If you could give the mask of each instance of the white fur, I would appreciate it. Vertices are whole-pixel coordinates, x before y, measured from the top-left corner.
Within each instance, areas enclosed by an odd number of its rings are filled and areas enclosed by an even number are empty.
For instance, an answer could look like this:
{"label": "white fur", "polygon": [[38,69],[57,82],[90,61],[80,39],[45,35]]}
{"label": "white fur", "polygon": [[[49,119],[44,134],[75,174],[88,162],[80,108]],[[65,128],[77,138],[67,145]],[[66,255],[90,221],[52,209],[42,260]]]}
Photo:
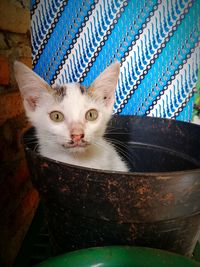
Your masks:
{"label": "white fur", "polygon": [[[66,93],[61,102],[55,99],[52,88],[41,78],[23,64],[19,62],[15,62],[14,68],[17,81],[22,95],[27,116],[36,129],[39,142],[39,150],[42,155],[55,160],[71,164],[99,169],[118,171],[129,171],[126,165],[121,159],[113,146],[105,140],[103,136],[108,122],[111,118],[114,100],[114,95],[119,73],[119,63],[115,63],[110,66],[102,73],[96,79],[89,90],[90,93],[81,93],[79,84],[74,83],[62,85],[66,87]],[[85,147],[68,147],[68,142],[70,142],[72,133],[78,133],[80,132],[84,134],[84,141],[90,144]],[[64,116],[64,121],[60,122],[55,122],[51,120],[49,114],[53,111],[60,111]],[[93,121],[87,121],[85,117],[86,112],[91,109],[96,109],[98,112],[98,118]]]}
{"label": "white fur", "polygon": [[200,125],[200,117],[199,117],[196,115],[195,115],[192,121],[192,123]]}

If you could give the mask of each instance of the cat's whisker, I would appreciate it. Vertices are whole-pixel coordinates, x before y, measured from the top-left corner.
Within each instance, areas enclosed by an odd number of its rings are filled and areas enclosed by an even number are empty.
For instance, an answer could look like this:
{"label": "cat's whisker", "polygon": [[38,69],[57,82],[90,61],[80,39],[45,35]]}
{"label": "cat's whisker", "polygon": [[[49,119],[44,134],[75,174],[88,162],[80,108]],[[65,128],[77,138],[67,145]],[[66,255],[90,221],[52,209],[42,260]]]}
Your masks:
{"label": "cat's whisker", "polygon": [[[117,146],[115,146],[117,145],[111,142],[113,146],[114,146],[116,150],[120,152],[120,153],[124,158],[130,162],[132,162],[132,160],[129,155],[128,153],[127,153],[122,149]],[[106,147],[108,146],[106,146],[100,142],[96,142],[98,141],[94,142],[94,144],[98,146],[103,147],[103,149],[109,152],[109,149]]]}
{"label": "cat's whisker", "polygon": [[39,146],[39,144],[37,144],[34,148],[35,153],[36,152]]}
{"label": "cat's whisker", "polygon": [[33,140],[37,140],[37,138],[35,137],[24,137],[23,139],[26,141]]}
{"label": "cat's whisker", "polygon": [[130,133],[126,132],[125,132],[123,128],[117,128],[111,127],[107,127],[106,132],[105,130],[105,135],[113,134],[111,135],[116,134],[121,134],[126,135]]}
{"label": "cat's whisker", "polygon": [[[125,151],[124,149],[128,150],[129,146],[123,142],[120,141],[115,139],[105,138],[105,139],[113,145],[116,149],[118,151],[131,163],[133,159],[132,160],[133,155]],[[120,148],[122,147],[125,149]]]}
{"label": "cat's whisker", "polygon": [[[100,142],[97,141],[93,142],[93,144],[94,146],[103,148],[105,151],[109,152],[111,151],[107,148],[108,147],[104,145]],[[97,163],[99,162],[97,161],[96,161]]]}
{"label": "cat's whisker", "polygon": [[130,165],[132,163],[132,159],[128,153],[124,152],[124,150],[119,148],[119,147],[116,148],[117,147],[113,144],[111,144],[115,146],[116,149],[119,153],[120,151],[120,153],[124,158],[125,159],[126,159],[128,163],[129,161]]}
{"label": "cat's whisker", "polygon": [[[109,142],[115,146],[118,151],[119,149],[125,153],[124,148],[125,149],[127,150],[128,148],[128,146],[120,142],[115,142],[115,140],[109,140]],[[127,152],[126,153],[129,154]]]}
{"label": "cat's whisker", "polygon": [[130,134],[128,133],[127,133],[120,131],[122,132],[118,132],[114,131],[116,132],[107,132],[106,131],[105,136],[114,135],[124,135],[125,136]]}
{"label": "cat's whisker", "polygon": [[107,138],[105,136],[105,138],[107,141],[117,145],[119,145],[125,148],[126,149],[130,148],[129,147],[127,144],[121,141],[115,139]]}
{"label": "cat's whisker", "polygon": [[30,141],[34,140],[37,141],[37,138],[35,137],[24,137],[23,139],[26,141]]}
{"label": "cat's whisker", "polygon": [[[105,136],[104,135],[104,139],[108,141],[110,143],[114,143],[114,144],[122,146],[127,149],[130,147],[125,143],[117,139],[112,138]],[[95,139],[96,137],[95,141],[91,142],[94,143],[92,142],[97,142],[98,138],[102,138],[102,136],[98,135],[100,136],[96,135],[95,137]],[[92,137],[94,136],[90,135],[92,136],[89,135],[87,136],[91,138]]]}
{"label": "cat's whisker", "polygon": [[63,139],[63,145],[64,143],[68,143],[72,140],[71,139],[67,139],[66,137],[59,134],[59,136],[55,134],[51,133],[50,134],[46,133],[48,134],[42,134],[40,133],[37,135],[38,139],[43,139],[45,143],[46,142],[50,142],[48,141],[55,143],[55,142],[59,142],[60,143]]}
{"label": "cat's whisker", "polygon": [[36,141],[26,141],[26,144],[29,145],[33,145],[36,144],[34,145],[38,144],[38,141],[34,140]]}

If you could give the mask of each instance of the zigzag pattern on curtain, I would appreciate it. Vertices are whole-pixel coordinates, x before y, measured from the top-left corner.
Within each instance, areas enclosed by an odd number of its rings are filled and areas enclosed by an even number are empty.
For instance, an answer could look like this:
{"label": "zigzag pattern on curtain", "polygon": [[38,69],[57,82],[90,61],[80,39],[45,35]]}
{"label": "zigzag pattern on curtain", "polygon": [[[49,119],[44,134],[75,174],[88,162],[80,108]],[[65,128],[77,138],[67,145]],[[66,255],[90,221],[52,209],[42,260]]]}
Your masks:
{"label": "zigzag pattern on curtain", "polygon": [[182,0],[131,0],[127,1],[119,0],[99,0],[91,1],[67,0],[32,0],[31,7],[31,28],[33,64],[34,70],[50,84],[58,83],[79,82],[87,86],[111,63],[118,59],[121,63],[120,76],[116,96],[116,101],[114,107],[114,112],[120,114],[156,116],[156,117],[173,118],[181,120],[190,121],[192,116],[193,98],[200,59],[200,15],[200,1]]}

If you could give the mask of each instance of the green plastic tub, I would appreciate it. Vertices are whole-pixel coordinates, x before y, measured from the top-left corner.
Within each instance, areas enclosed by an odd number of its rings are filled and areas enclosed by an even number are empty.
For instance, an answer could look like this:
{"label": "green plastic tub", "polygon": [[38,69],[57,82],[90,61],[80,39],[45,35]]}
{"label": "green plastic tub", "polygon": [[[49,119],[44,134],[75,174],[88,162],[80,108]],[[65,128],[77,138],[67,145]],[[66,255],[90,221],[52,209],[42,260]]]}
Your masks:
{"label": "green plastic tub", "polygon": [[60,256],[57,256],[37,265],[36,267],[200,267],[200,263],[199,263],[188,258],[177,254],[156,249],[140,247],[110,246],[112,247],[103,247],[84,249],[64,254]]}

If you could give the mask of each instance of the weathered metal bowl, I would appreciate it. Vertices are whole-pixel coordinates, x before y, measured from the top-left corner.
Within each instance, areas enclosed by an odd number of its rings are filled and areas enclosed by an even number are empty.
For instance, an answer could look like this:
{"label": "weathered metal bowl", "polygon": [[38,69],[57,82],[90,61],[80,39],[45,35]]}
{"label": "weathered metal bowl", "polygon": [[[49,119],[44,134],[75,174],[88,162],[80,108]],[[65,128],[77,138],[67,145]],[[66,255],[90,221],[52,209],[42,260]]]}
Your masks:
{"label": "weathered metal bowl", "polygon": [[111,245],[136,245],[164,249],[190,256],[197,241],[200,229],[200,126],[178,121],[146,117],[119,116],[113,118],[108,128],[107,137],[117,140],[119,149],[123,155],[128,155],[127,161],[132,172],[112,172],[80,167],[62,163],[40,156],[35,150],[35,144],[29,144],[27,136],[33,135],[33,129],[28,130],[24,136],[24,145],[28,163],[32,176],[33,183],[43,197],[50,236],[55,252],[59,253],[87,247]]}

